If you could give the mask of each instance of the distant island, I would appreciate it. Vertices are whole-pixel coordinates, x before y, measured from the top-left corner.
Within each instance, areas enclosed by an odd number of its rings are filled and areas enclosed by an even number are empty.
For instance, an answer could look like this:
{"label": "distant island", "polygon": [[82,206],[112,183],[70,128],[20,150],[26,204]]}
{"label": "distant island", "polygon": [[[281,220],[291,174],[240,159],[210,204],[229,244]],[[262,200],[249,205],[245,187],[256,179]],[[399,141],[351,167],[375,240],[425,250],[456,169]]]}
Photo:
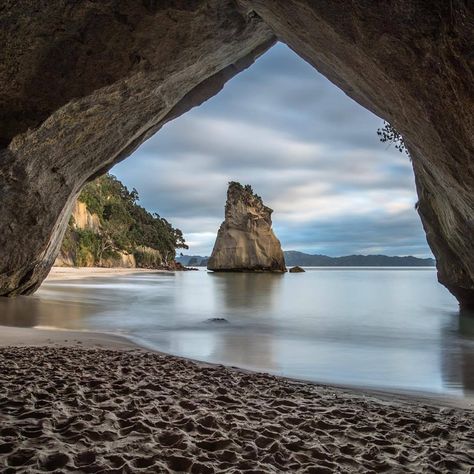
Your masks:
{"label": "distant island", "polygon": [[[284,251],[285,262],[287,266],[321,266],[325,267],[348,266],[373,266],[388,267],[392,266],[409,267],[421,267],[425,266],[434,267],[436,261],[432,258],[419,258],[412,256],[397,256],[375,255],[352,255],[337,257],[331,257],[324,255],[312,255],[297,251]],[[202,256],[193,256],[183,255],[176,258],[177,261],[186,266],[205,267],[207,264],[208,257]]]}
{"label": "distant island", "polygon": [[208,256],[190,255],[181,255],[176,257],[176,261],[183,265],[183,266],[198,267],[207,267],[208,260],[209,258]]}

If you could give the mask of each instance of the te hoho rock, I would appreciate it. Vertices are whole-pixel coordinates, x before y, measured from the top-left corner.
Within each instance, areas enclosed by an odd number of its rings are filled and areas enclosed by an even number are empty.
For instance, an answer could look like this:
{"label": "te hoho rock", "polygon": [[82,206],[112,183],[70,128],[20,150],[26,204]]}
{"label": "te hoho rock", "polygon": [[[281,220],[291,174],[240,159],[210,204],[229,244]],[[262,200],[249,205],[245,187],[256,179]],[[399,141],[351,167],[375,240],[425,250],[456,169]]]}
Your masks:
{"label": "te hoho rock", "polygon": [[219,229],[212,253],[208,261],[207,268],[214,271],[233,272],[272,272],[279,273],[286,272],[285,260],[280,242],[273,232],[271,216],[273,210],[264,205],[262,198],[254,193],[249,185],[244,186],[236,182],[230,182],[228,188],[225,209],[225,218]]}

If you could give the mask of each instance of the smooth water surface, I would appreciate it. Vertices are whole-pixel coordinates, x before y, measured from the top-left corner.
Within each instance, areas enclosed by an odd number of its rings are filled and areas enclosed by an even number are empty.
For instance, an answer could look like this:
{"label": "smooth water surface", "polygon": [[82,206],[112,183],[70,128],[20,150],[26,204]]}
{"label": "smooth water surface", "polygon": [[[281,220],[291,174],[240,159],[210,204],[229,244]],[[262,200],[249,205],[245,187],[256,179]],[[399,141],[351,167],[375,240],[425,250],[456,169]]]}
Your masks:
{"label": "smooth water surface", "polygon": [[[34,296],[0,300],[0,325],[35,327],[39,326],[125,333],[143,345],[174,354],[316,381],[391,389],[416,390],[463,395],[474,393],[474,316],[460,313],[455,300],[436,280],[434,268],[308,268],[306,273],[278,275],[274,274],[216,273],[207,272],[145,273],[104,278],[46,282]],[[208,321],[212,318],[223,318],[227,321]]]}

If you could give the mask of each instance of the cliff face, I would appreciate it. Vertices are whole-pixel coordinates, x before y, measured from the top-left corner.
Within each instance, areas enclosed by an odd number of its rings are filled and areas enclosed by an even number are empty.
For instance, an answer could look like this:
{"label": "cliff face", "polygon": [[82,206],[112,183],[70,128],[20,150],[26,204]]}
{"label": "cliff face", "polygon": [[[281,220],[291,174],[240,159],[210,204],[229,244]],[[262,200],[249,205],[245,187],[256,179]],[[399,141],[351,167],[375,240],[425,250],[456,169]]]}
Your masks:
{"label": "cliff face", "polygon": [[[83,250],[77,245],[68,245],[64,241],[59,253],[54,264],[56,266],[64,267],[83,266],[88,267],[99,266],[109,268],[135,268],[138,266],[134,255],[123,251],[117,251],[114,256],[102,258],[98,261],[92,252]],[[99,234],[101,229],[100,218],[95,214],[90,212],[86,204],[78,200],[75,204],[72,213],[68,230],[70,234],[69,238],[77,244],[79,239],[77,233],[79,231],[89,231],[95,234]],[[78,251],[83,252],[79,260]],[[148,249],[148,251],[157,252],[152,249]]]}
{"label": "cliff face", "polygon": [[78,200],[75,204],[72,214],[73,226],[76,228],[84,230],[89,230],[94,232],[98,232],[100,228],[100,221],[98,216],[90,212],[89,211],[86,204]]}
{"label": "cliff face", "polygon": [[175,262],[176,249],[187,248],[182,232],[157,214],[152,214],[138,204],[139,196],[136,190],[130,191],[113,175],[107,174],[85,185],[74,206],[61,246],[59,256],[55,262],[55,266],[91,266],[129,268],[171,269],[178,270],[182,267]]}
{"label": "cliff face", "polygon": [[[100,221],[97,215],[90,212],[89,211],[86,204],[78,200],[77,200],[74,206],[70,221],[71,232],[78,230],[88,230],[96,233],[99,232],[100,226]],[[71,267],[76,266],[77,258],[76,251],[63,243],[63,244],[57,257],[54,263],[54,266],[65,267]],[[94,266],[94,259],[91,254],[86,256],[82,266]]]}
{"label": "cliff face", "polygon": [[284,258],[280,243],[273,232],[271,218],[272,210],[263,204],[262,199],[253,193],[250,186],[243,186],[238,183],[231,182],[228,188],[224,222],[220,226],[212,254],[208,262],[207,268],[216,271],[256,271],[285,272],[286,270]]}

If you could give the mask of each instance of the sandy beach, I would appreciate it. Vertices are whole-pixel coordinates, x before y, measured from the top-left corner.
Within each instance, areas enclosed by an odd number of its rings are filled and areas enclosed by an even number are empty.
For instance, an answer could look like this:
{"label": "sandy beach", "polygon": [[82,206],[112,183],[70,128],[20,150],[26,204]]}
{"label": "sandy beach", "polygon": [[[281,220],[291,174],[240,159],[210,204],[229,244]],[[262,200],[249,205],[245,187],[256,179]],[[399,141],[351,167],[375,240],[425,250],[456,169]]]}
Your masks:
{"label": "sandy beach", "polygon": [[142,273],[165,273],[170,271],[168,270],[162,270],[138,268],[113,268],[91,267],[53,267],[45,281],[69,280],[99,277],[109,277]]}
{"label": "sandy beach", "polygon": [[40,330],[2,327],[0,331],[0,470],[7,473],[46,471],[67,472],[146,472],[238,473],[296,472],[313,473],[348,472],[474,472],[474,424],[472,410],[425,403],[415,398],[400,399],[302,382],[220,366],[213,366],[144,350],[117,336],[81,332]]}

